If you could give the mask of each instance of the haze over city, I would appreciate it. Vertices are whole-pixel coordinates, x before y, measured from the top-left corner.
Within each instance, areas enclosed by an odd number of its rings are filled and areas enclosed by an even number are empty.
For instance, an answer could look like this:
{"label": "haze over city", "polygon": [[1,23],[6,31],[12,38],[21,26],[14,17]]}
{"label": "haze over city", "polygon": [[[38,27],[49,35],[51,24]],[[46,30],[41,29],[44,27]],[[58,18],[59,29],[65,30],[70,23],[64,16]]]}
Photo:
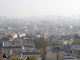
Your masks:
{"label": "haze over city", "polygon": [[80,60],[80,0],[0,0],[0,60]]}
{"label": "haze over city", "polygon": [[0,16],[6,16],[12,18],[10,17],[15,18],[29,17],[33,16],[42,17],[46,15],[57,15],[66,16],[70,16],[74,14],[76,16],[78,16],[80,14],[79,10],[80,12],[80,6],[79,8],[80,4],[80,0],[0,0]]}

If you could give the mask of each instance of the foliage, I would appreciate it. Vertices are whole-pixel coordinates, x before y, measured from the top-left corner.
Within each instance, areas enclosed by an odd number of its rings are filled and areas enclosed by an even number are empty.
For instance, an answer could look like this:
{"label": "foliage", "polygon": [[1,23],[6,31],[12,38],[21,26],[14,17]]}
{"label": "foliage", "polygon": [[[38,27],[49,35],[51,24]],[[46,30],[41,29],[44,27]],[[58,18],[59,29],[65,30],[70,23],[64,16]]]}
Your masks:
{"label": "foliage", "polygon": [[12,58],[12,60],[22,60],[24,59],[16,58]]}
{"label": "foliage", "polygon": [[54,46],[62,46],[62,44],[60,43],[55,43],[55,42],[51,45]]}
{"label": "foliage", "polygon": [[27,57],[26,60],[37,60],[37,59],[34,55],[31,59],[31,57]]}
{"label": "foliage", "polygon": [[35,60],[36,60],[38,59],[34,56],[30,59]]}
{"label": "foliage", "polygon": [[18,50],[13,51],[14,54],[17,54],[18,52],[22,52]]}
{"label": "foliage", "polygon": [[80,45],[80,42],[74,42],[71,44],[76,45]]}
{"label": "foliage", "polygon": [[45,49],[46,47],[51,45],[51,44],[48,40],[44,41],[46,40],[37,41],[39,40],[34,40],[35,46],[35,48],[39,48],[41,51],[42,60],[46,59],[45,58]]}
{"label": "foliage", "polygon": [[29,57],[25,60],[31,60],[31,57]]}
{"label": "foliage", "polygon": [[42,59],[43,60],[45,59],[45,49],[44,48],[40,48]]}
{"label": "foliage", "polygon": [[[26,60],[37,60],[37,59],[34,55],[31,59],[31,57],[27,57]],[[16,58],[12,58],[12,60],[23,60],[25,59]]]}
{"label": "foliage", "polygon": [[74,42],[71,44],[76,45],[77,45],[77,42]]}
{"label": "foliage", "polygon": [[51,43],[47,40],[45,40],[47,41],[43,40],[39,42],[38,40],[34,40],[35,46],[37,48],[46,48],[46,47],[51,45]]}
{"label": "foliage", "polygon": [[38,40],[34,40],[35,48],[39,48],[39,41]]}

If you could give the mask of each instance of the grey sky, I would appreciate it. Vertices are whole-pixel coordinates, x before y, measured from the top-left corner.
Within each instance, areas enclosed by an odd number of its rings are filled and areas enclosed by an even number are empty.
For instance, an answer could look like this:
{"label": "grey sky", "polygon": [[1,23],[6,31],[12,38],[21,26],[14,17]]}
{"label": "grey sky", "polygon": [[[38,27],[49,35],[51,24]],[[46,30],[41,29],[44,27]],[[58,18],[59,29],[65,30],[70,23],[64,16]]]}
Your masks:
{"label": "grey sky", "polygon": [[69,16],[73,14],[78,15],[80,14],[80,0],[0,0],[0,16],[15,17],[27,17],[34,16],[35,15],[40,17],[46,15],[56,15],[54,14],[59,15],[65,15]]}

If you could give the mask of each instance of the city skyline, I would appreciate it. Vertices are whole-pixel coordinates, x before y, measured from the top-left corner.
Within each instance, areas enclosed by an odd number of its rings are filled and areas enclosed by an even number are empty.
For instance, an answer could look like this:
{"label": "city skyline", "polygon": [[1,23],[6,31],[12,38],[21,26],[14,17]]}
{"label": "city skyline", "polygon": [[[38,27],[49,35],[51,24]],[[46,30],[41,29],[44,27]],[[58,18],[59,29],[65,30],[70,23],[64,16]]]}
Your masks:
{"label": "city skyline", "polygon": [[68,16],[70,16],[74,14],[75,16],[80,15],[79,11],[80,11],[79,5],[80,6],[79,2],[80,2],[79,0],[33,0],[35,1],[31,0],[22,0],[24,1],[20,0],[0,0],[0,16],[6,16],[11,18],[12,16],[12,18],[15,17],[19,18],[22,17],[29,17],[33,16],[42,17],[46,15],[58,15],[65,16],[63,15]]}

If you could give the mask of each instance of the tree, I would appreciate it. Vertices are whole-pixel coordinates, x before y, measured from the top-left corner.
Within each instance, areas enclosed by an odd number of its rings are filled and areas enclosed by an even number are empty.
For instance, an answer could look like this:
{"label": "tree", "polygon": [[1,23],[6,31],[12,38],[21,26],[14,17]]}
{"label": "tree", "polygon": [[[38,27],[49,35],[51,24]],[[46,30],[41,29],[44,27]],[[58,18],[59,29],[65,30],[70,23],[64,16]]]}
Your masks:
{"label": "tree", "polygon": [[24,60],[19,58],[14,58],[13,56],[12,60]]}
{"label": "tree", "polygon": [[12,60],[16,60],[16,58],[12,58]]}
{"label": "tree", "polygon": [[26,60],[37,60],[37,59],[34,55],[31,59],[31,57],[27,57]]}
{"label": "tree", "polygon": [[45,50],[42,48],[40,48],[42,59],[43,60],[45,59]]}
{"label": "tree", "polygon": [[35,46],[37,48],[39,48],[39,41],[38,40],[34,40]]}
{"label": "tree", "polygon": [[74,42],[71,44],[76,45],[80,45],[80,42]]}
{"label": "tree", "polygon": [[31,57],[27,57],[27,59],[25,60],[31,60]]}
{"label": "tree", "polygon": [[35,46],[35,48],[39,48],[41,51],[42,60],[46,59],[45,58],[45,49],[46,47],[51,45],[51,44],[48,40],[44,41],[46,40],[37,41],[39,40],[34,40]]}
{"label": "tree", "polygon": [[36,60],[38,59],[34,56],[30,59],[35,60]]}
{"label": "tree", "polygon": [[37,48],[46,48],[46,47],[51,45],[51,43],[47,40],[45,40],[47,41],[43,40],[39,42],[38,40],[34,40],[35,46]]}
{"label": "tree", "polygon": [[46,47],[51,45],[51,43],[47,40],[45,41],[41,41],[43,44],[43,48],[47,48]]}
{"label": "tree", "polygon": [[78,43],[74,42],[71,44],[75,45]]}
{"label": "tree", "polygon": [[80,42],[77,42],[78,45],[80,45]]}
{"label": "tree", "polygon": [[18,52],[22,52],[18,50],[13,51],[14,54],[17,54]]}
{"label": "tree", "polygon": [[56,44],[55,42],[51,45],[54,46],[62,46],[62,44],[57,42]]}

